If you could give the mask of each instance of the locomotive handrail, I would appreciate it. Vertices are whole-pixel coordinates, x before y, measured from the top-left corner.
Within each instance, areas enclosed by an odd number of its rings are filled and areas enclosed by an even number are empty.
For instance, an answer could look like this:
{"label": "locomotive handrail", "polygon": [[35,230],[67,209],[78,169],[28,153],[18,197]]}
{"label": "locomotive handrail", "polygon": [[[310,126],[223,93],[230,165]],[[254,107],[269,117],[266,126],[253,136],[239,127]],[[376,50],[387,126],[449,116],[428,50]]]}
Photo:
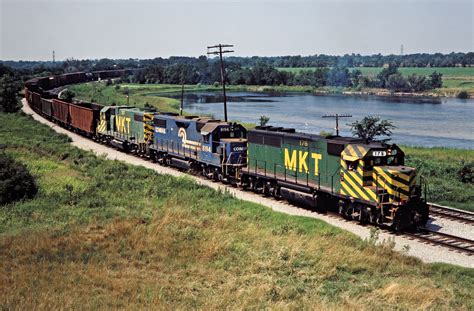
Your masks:
{"label": "locomotive handrail", "polygon": [[[319,190],[321,189],[321,176],[327,176],[327,181],[329,184],[329,176],[331,179],[331,193],[334,193],[334,176],[338,171],[340,167],[337,168],[335,172],[331,174],[323,172],[318,172],[317,178],[311,180],[314,181],[314,186],[310,183],[310,171],[299,172],[290,170],[284,165],[279,164],[274,162],[270,162],[263,160],[253,159],[250,163],[249,161],[246,171],[251,172],[257,175],[261,169],[264,172],[260,171],[265,177],[270,176],[277,178],[278,167],[281,167],[281,171],[283,175],[284,181],[292,182],[299,185],[303,185],[313,187]],[[273,172],[269,170],[273,165]],[[304,176],[300,175],[304,174]]]}

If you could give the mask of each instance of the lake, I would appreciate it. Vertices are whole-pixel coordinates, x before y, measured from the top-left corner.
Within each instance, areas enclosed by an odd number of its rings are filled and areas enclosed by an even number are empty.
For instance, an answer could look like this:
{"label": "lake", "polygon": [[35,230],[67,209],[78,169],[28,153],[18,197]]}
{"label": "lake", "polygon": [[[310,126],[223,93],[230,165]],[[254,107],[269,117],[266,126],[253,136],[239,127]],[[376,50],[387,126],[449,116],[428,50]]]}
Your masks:
{"label": "lake", "polygon": [[[269,125],[294,128],[298,131],[317,134],[323,131],[335,132],[335,119],[322,119],[324,114],[351,114],[353,118],[345,118],[340,121],[340,135],[351,136],[350,127],[346,124],[359,120],[368,115],[373,115],[392,120],[396,127],[392,139],[396,143],[415,146],[437,146],[474,149],[474,100],[464,100],[452,98],[401,98],[369,96],[322,96],[298,93],[273,93],[229,92],[228,97],[228,112],[229,120],[238,120],[243,122],[258,123],[260,116],[264,115],[270,118]],[[223,120],[223,98],[221,94],[216,92],[201,92],[197,93],[185,93],[184,108],[186,112],[199,115],[207,114]],[[154,94],[157,95],[180,99],[180,94]]]}

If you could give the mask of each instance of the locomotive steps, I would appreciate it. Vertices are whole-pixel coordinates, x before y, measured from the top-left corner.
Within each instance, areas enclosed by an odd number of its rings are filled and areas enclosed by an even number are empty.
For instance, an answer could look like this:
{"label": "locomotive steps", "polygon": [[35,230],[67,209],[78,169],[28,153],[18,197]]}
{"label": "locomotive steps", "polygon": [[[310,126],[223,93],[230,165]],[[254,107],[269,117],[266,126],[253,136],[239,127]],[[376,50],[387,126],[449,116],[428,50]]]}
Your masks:
{"label": "locomotive steps", "polygon": [[[370,239],[370,227],[364,227],[337,217],[318,213],[293,206],[283,201],[277,201],[270,198],[266,198],[256,194],[242,191],[238,189],[189,175],[168,167],[164,167],[102,145],[96,143],[86,138],[70,132],[53,123],[46,120],[32,111],[30,107],[23,100],[23,111],[28,114],[32,115],[34,119],[51,127],[57,132],[69,136],[72,140],[72,144],[77,147],[85,150],[89,150],[98,155],[105,155],[108,159],[124,161],[130,164],[142,166],[161,174],[168,174],[174,176],[187,176],[195,180],[198,184],[228,192],[239,199],[256,203],[266,206],[274,210],[291,215],[304,216],[323,220],[333,225],[349,231],[359,236],[364,239]],[[466,254],[457,253],[441,247],[422,243],[403,236],[397,236],[389,232],[380,232],[379,236],[380,240],[387,240],[392,239],[395,243],[395,249],[400,251],[405,250],[409,255],[417,257],[426,262],[441,262],[455,264],[462,266],[474,268],[474,259]],[[457,226],[457,223],[453,223],[452,226]]]}

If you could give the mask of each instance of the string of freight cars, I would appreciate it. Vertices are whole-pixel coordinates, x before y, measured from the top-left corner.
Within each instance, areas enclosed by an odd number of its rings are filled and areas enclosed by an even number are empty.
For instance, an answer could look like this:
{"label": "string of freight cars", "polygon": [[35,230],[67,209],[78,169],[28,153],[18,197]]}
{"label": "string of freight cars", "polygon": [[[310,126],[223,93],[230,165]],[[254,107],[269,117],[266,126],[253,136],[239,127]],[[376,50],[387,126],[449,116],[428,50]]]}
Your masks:
{"label": "string of freight cars", "polygon": [[75,83],[124,76],[125,70],[115,71],[70,74],[29,80],[25,84],[25,97],[32,109],[46,118],[70,130],[110,146],[145,157],[164,165],[169,165],[201,175],[213,180],[231,184],[263,194],[285,199],[298,204],[323,211],[327,210],[336,212],[346,218],[399,230],[424,226],[429,219],[429,208],[424,197],[425,182],[415,169],[404,165],[404,153],[397,145],[380,142],[366,143],[360,139],[336,136],[322,136],[296,132],[288,128],[264,126],[248,131],[240,124],[195,116],[183,116],[126,106],[105,106],[95,103],[76,102],[70,103],[58,99],[52,89]]}

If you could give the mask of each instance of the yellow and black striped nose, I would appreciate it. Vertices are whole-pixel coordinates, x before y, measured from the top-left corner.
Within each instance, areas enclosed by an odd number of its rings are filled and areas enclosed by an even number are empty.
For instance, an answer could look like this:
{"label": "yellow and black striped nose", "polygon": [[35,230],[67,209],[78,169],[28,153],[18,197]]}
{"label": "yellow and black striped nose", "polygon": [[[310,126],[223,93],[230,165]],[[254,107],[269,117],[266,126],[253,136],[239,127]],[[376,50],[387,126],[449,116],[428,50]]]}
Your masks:
{"label": "yellow and black striped nose", "polygon": [[416,183],[416,170],[413,168],[401,166],[382,166],[378,167],[374,167],[373,178],[378,187],[386,190],[389,194],[400,198],[400,200],[408,200],[414,187]]}
{"label": "yellow and black striped nose", "polygon": [[153,114],[146,113],[143,115],[144,127],[144,141],[147,143],[152,144],[154,139],[154,126],[152,125],[153,119]]}

